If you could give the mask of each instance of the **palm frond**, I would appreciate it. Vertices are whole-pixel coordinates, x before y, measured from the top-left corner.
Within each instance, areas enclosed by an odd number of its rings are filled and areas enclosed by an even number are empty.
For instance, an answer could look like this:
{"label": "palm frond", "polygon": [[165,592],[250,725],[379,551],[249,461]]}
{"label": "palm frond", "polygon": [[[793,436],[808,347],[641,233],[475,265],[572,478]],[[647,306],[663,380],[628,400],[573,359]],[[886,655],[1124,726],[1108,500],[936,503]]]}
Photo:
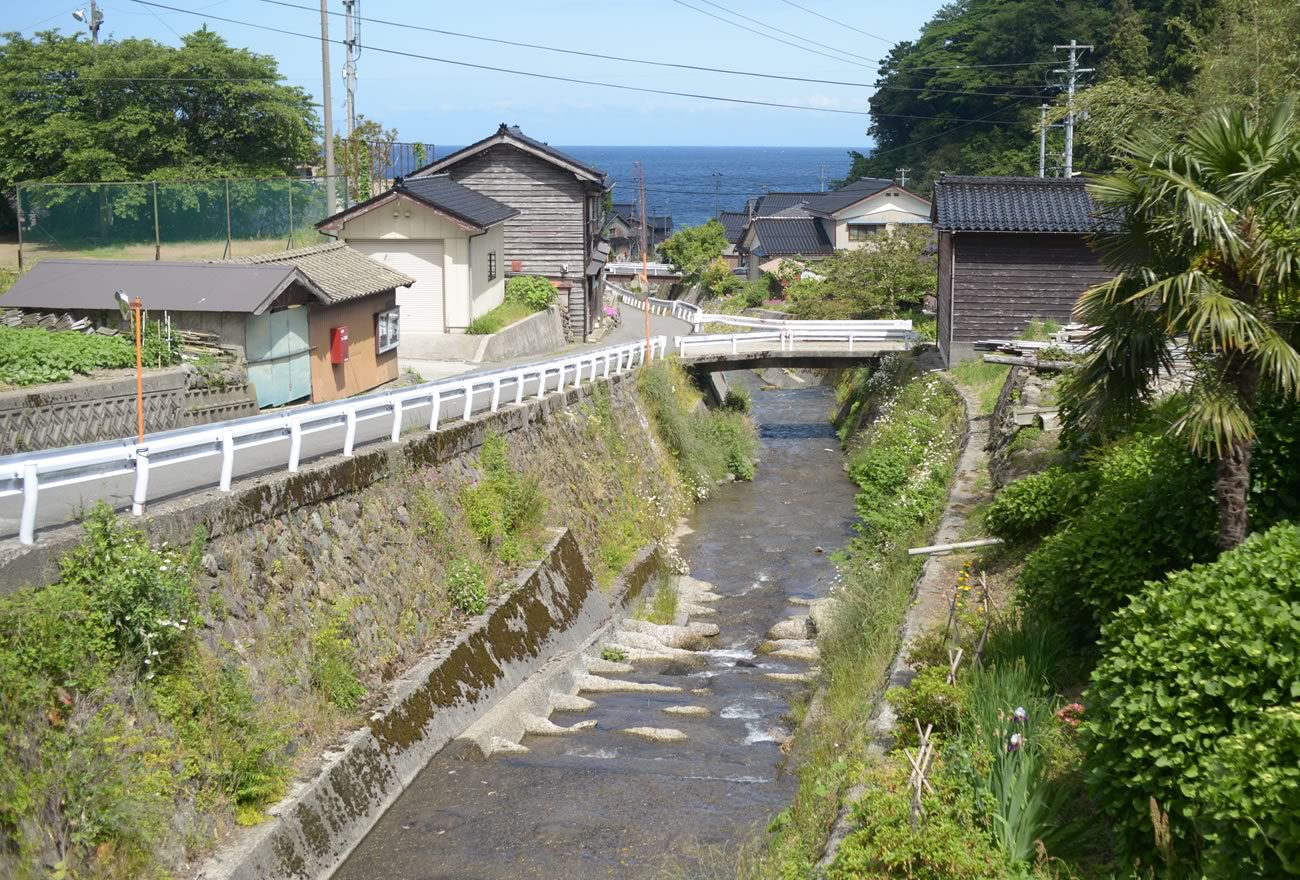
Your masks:
{"label": "palm frond", "polygon": [[1255,434],[1249,411],[1238,394],[1222,383],[1213,381],[1195,383],[1180,401],[1183,412],[1171,428],[1171,432],[1185,443],[1197,455],[1220,457],[1230,448],[1244,442],[1253,441]]}
{"label": "palm frond", "polygon": [[1256,354],[1259,361],[1263,380],[1283,393],[1300,398],[1300,353],[1279,333],[1271,327],[1267,327],[1267,332],[1256,346]]}

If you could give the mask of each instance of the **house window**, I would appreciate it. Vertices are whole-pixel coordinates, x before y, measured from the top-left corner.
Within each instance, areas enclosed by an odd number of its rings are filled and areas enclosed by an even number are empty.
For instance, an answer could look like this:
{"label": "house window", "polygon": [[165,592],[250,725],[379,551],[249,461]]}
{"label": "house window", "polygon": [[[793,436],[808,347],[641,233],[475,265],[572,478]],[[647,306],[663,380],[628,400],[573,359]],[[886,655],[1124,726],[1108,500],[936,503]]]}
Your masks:
{"label": "house window", "polygon": [[490,251],[488,255],[488,281],[494,280],[497,276],[497,257],[495,251]]}
{"label": "house window", "polygon": [[849,242],[864,242],[870,240],[871,237],[885,228],[885,224],[852,224],[848,225]]}
{"label": "house window", "polygon": [[377,353],[383,353],[397,348],[400,340],[400,307],[393,308],[376,314],[376,329]]}

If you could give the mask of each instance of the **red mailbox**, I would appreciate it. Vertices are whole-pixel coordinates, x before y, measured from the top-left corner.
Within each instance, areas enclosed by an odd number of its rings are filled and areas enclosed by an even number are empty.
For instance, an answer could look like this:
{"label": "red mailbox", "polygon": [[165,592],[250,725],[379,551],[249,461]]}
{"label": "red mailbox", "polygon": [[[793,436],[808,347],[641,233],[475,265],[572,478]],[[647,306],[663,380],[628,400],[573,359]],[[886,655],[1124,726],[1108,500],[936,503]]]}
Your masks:
{"label": "red mailbox", "polygon": [[330,328],[330,364],[339,365],[346,363],[349,357],[349,343],[348,330],[346,326]]}

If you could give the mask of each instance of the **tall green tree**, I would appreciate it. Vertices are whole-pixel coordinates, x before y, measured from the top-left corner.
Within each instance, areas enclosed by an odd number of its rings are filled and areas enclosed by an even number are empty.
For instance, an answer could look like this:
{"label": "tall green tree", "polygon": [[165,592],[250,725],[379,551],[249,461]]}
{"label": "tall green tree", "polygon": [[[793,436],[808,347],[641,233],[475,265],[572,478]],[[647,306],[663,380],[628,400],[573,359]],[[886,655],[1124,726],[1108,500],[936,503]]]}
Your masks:
{"label": "tall green tree", "polygon": [[664,258],[668,260],[676,270],[691,279],[698,278],[702,271],[718,258],[727,245],[726,230],[718,220],[711,219],[705,223],[681,229],[661,244],[659,249]]}
{"label": "tall green tree", "polygon": [[1134,410],[1150,399],[1158,383],[1174,366],[1174,347],[1183,347],[1193,366],[1188,389],[1175,398],[1181,408],[1170,430],[1197,452],[1214,460],[1221,547],[1234,548],[1248,535],[1247,508],[1257,400],[1261,390],[1270,389],[1291,397],[1300,396],[1300,358],[1289,335],[1300,308],[1300,129],[1294,97],[1261,122],[1247,110],[1212,110],[1183,139],[1171,145],[1149,137],[1131,142],[1122,150],[1116,172],[1093,181],[1090,192],[1115,221],[1114,229],[1097,237],[1104,262],[1117,272],[1112,280],[1086,292],[1077,306],[1077,318],[1094,327],[1094,349],[1070,386],[1081,423],[1096,427]]}
{"label": "tall green tree", "polygon": [[231,47],[220,36],[204,28],[185,36],[178,48],[140,39],[106,40],[94,50],[84,38],[47,31],[27,39],[16,33],[0,34],[0,188],[24,181],[102,181],[227,176],[268,176],[293,174],[296,165],[317,160],[319,127],[311,99],[302,89],[283,84],[275,58]]}
{"label": "tall green tree", "polygon": [[901,225],[891,232],[878,233],[858,249],[841,252],[811,267],[824,280],[795,281],[788,289],[792,312],[802,319],[870,319],[893,318],[905,304],[918,305],[935,291],[937,279],[936,257],[930,252],[931,236],[929,227]]}

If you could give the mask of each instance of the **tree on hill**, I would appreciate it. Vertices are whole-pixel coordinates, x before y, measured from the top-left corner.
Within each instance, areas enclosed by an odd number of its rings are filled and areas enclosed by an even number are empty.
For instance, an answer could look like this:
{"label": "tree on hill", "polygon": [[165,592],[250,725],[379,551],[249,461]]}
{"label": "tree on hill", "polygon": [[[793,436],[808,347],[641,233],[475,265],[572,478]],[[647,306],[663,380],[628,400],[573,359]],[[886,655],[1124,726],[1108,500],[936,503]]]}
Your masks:
{"label": "tree on hill", "polygon": [[300,88],[282,84],[276,59],[229,46],[222,37],[204,28],[185,36],[179,48],[139,39],[107,40],[94,50],[84,38],[45,31],[30,39],[13,32],[0,37],[0,188],[24,181],[101,181],[231,176],[291,175],[297,165],[317,160],[319,127],[310,96]]}
{"label": "tree on hill", "polygon": [[726,230],[718,220],[710,219],[706,223],[681,229],[660,245],[659,250],[663,257],[673,265],[674,269],[688,278],[697,278],[706,267],[721,255],[727,245]]}

